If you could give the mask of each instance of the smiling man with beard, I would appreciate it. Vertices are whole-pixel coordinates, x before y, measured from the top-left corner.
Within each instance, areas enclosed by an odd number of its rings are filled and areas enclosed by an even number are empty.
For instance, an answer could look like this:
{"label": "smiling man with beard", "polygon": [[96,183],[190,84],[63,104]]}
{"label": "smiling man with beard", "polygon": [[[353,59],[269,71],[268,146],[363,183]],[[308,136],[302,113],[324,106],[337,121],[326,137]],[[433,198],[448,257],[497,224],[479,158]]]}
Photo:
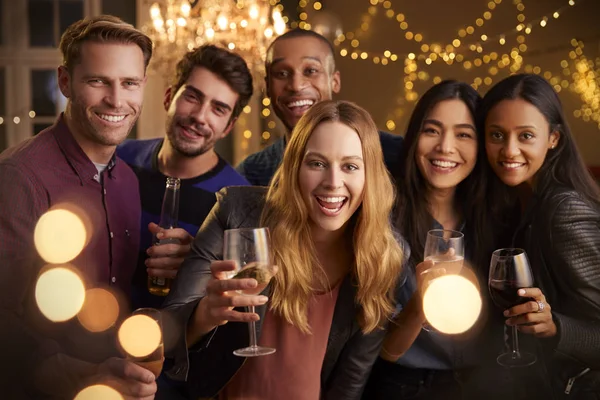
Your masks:
{"label": "smiling man with beard", "polygon": [[[191,241],[216,201],[215,193],[225,186],[248,185],[247,181],[232,168],[214,149],[216,143],[230,132],[241,111],[247,104],[253,92],[252,78],[245,61],[237,54],[213,45],[205,45],[187,53],[177,65],[173,85],[167,89],[164,99],[164,106],[167,113],[166,138],[127,141],[117,148],[118,153],[133,169],[139,180],[142,210],[140,255],[133,282],[132,300],[134,307],[160,307],[165,297],[149,294],[147,287],[147,276],[174,278],[183,259],[189,251]],[[161,230],[158,225],[165,188],[166,177],[181,178],[178,229]],[[161,232],[168,238],[177,238],[181,243],[151,246],[153,234]]]}
{"label": "smiling man with beard", "polygon": [[[305,112],[315,103],[330,99],[341,90],[341,76],[335,65],[334,48],[326,38],[312,30],[294,29],[276,38],[267,50],[267,58],[265,63],[267,92],[272,108],[287,130],[286,135],[265,149],[249,156],[236,168],[252,185],[267,186],[281,162],[286,145],[295,126]],[[379,134],[386,165],[390,171],[395,172],[403,140],[401,136],[379,131]]]}

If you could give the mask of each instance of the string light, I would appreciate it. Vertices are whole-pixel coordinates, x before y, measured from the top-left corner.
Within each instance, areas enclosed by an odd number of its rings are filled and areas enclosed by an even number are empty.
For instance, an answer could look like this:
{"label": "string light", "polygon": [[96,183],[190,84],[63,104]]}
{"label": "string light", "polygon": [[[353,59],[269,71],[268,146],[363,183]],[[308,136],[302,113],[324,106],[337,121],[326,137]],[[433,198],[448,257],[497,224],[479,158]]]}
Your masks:
{"label": "string light", "polygon": [[[485,33],[481,34],[481,42],[467,43],[459,37],[464,38],[475,33],[476,28],[470,25],[457,31],[457,37],[451,41],[452,51],[442,51],[446,47],[435,43],[422,43],[420,47],[421,52],[417,54],[417,58],[422,56],[427,66],[436,62],[443,61],[450,66],[455,62],[461,63],[467,60],[474,61],[464,52],[467,48],[479,55],[485,55],[482,43],[495,43],[506,44],[506,37],[523,31],[530,35],[534,23],[538,23],[542,20],[549,21],[549,17],[562,13],[568,6],[562,7],[550,14],[534,21],[529,21],[526,25],[525,6],[521,0],[512,0],[518,11],[517,19],[519,23],[515,28],[491,37]],[[390,2],[378,0],[370,0],[368,10],[362,16],[363,25],[357,29],[341,34],[334,40],[334,44],[338,46],[345,41],[360,37],[366,33],[373,16],[377,15],[378,11],[382,6],[385,11],[392,11]],[[344,57],[350,55],[353,60],[368,60],[378,65],[389,65],[389,60],[384,62],[382,54],[360,48],[360,40],[354,46],[355,55],[346,51],[339,53]],[[404,13],[400,12],[394,14],[395,19],[399,22],[400,29],[406,31],[404,35],[406,40],[422,41],[424,34],[408,31],[409,25]],[[488,10],[482,12],[482,18],[476,19],[474,26],[480,27],[493,17],[493,12],[502,1],[494,0],[487,3]],[[437,53],[440,57],[430,57],[427,53],[436,45],[442,50]],[[526,52],[528,48],[523,40],[519,49],[521,53]],[[405,58],[407,54],[398,54],[398,58]],[[366,58],[360,56],[363,52],[367,54]],[[425,61],[428,57],[432,61]]]}
{"label": "string light", "polygon": [[595,121],[600,129],[600,88],[598,84],[600,80],[600,59],[592,60],[587,58],[583,53],[584,43],[573,38],[571,43],[575,49],[575,51],[579,56],[574,62],[575,68],[571,76],[573,81],[572,86],[573,91],[579,95],[582,101],[582,105],[578,111],[574,116],[582,119],[586,122]]}
{"label": "string light", "polygon": [[[524,12],[526,7],[521,0],[512,0],[516,7],[518,24],[513,29],[490,37],[490,36],[482,32],[480,36],[481,42],[468,43],[468,36],[475,32],[476,28],[468,26],[457,31],[458,37],[451,42],[452,49],[433,43],[423,43],[419,46],[421,53],[400,54],[397,56],[419,61],[420,68],[425,68],[440,60],[444,61],[449,65],[455,61],[463,64],[464,69],[480,68],[494,62],[491,66],[487,67],[485,75],[474,78],[472,85],[475,89],[492,86],[501,69],[509,69],[511,74],[523,70],[524,64],[523,54],[528,51],[525,35],[531,34],[534,24],[546,21],[540,25],[547,26],[551,18],[557,19],[568,7],[562,7],[553,12],[534,20],[528,20]],[[410,69],[405,65],[404,89],[397,99],[398,105],[394,111],[388,115],[388,121],[394,122],[394,126],[398,126],[397,119],[401,112],[401,108],[418,98],[414,75],[424,71]],[[511,50],[503,54],[499,54],[494,51],[484,54],[483,43],[499,43],[505,45],[509,36],[513,36],[517,42]],[[562,91],[569,82],[556,76],[551,76],[549,80],[557,92]],[[483,22],[492,18],[491,13],[483,15],[483,21],[476,20],[474,26],[481,27]],[[494,10],[503,1],[499,0],[487,3],[490,10]],[[408,30],[408,23],[400,12],[397,20],[406,23],[403,28]],[[573,49],[571,59],[581,56],[581,50]],[[376,64],[379,54],[368,52]],[[542,73],[541,68],[533,65],[534,73]],[[466,53],[468,49],[477,55],[470,56]],[[440,77],[435,78],[434,83],[441,81]],[[585,111],[581,111],[581,115],[585,116]]]}

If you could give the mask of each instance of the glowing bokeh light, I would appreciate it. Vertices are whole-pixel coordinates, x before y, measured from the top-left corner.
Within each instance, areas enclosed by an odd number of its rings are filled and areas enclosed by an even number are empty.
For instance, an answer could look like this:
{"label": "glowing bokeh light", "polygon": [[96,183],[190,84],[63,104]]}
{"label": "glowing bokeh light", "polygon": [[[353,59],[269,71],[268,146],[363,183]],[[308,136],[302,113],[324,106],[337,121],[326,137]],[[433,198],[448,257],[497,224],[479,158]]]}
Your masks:
{"label": "glowing bokeh light", "polygon": [[86,230],[83,221],[73,212],[63,209],[55,209],[47,212],[41,216],[35,228],[34,235],[34,243],[39,254],[47,263],[59,264],[69,262],[79,255],[86,243]]}
{"label": "glowing bokeh light", "polygon": [[85,301],[82,308],[77,316],[82,326],[91,332],[101,332],[106,330],[113,326],[116,322],[119,314],[119,305],[117,300],[113,294],[107,290],[100,288],[94,288],[87,291],[85,297]]}
{"label": "glowing bokeh light", "polygon": [[122,324],[118,332],[118,339],[121,346],[125,352],[134,357],[144,357],[149,355],[155,351],[161,344],[162,340],[160,327],[157,321],[146,315],[141,314],[137,314],[126,319]]}
{"label": "glowing bokeh light", "polygon": [[101,385],[94,385],[85,388],[77,394],[74,400],[124,400],[123,396],[117,391],[109,386]]}
{"label": "glowing bokeh light", "polygon": [[45,317],[54,322],[61,322],[66,321],[74,317],[82,308],[85,298],[85,288],[81,279],[76,273],[69,269],[64,267],[56,267],[47,270],[40,275],[37,281],[35,289],[35,298],[39,309]]}
{"label": "glowing bokeh light", "polygon": [[482,306],[482,301],[477,287],[468,279],[459,275],[446,275],[433,279],[425,291],[423,298],[423,310],[429,324],[442,333],[451,334],[457,334],[465,332],[474,325],[480,314]]}

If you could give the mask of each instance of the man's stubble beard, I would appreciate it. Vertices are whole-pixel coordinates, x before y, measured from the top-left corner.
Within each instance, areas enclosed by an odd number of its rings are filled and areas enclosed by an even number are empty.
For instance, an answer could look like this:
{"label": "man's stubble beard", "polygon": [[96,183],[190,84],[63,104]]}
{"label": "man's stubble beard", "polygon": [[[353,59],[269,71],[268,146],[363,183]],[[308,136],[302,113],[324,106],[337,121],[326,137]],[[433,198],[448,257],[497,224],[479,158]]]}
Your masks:
{"label": "man's stubble beard", "polygon": [[174,150],[179,154],[185,157],[189,158],[193,158],[198,157],[204,154],[214,148],[216,141],[210,144],[205,137],[205,142],[200,148],[196,149],[185,149],[178,141],[177,135],[175,131],[178,129],[177,122],[174,117],[169,121],[171,122],[167,121],[167,139]]}
{"label": "man's stubble beard", "polygon": [[[88,110],[83,104],[79,102],[78,97],[71,91],[71,96],[65,110],[65,114],[70,115],[71,122],[78,130],[75,134],[82,136],[89,141],[106,146],[116,146],[120,144],[127,138],[141,113],[141,107],[138,113],[126,128],[126,132],[116,140],[113,140],[114,134],[104,135],[100,132],[102,132],[92,120],[95,116],[92,110],[88,115]],[[113,130],[105,129],[104,132],[114,132]],[[132,113],[127,115],[131,117]]]}

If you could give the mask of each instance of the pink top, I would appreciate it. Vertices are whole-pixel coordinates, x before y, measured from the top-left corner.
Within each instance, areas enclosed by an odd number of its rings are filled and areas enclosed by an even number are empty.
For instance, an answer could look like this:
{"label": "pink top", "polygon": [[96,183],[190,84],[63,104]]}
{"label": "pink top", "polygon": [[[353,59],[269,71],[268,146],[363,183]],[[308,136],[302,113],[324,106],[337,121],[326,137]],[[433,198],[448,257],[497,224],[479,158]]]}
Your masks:
{"label": "pink top", "polygon": [[330,292],[313,296],[308,305],[308,321],[312,334],[305,334],[268,309],[266,313],[259,342],[260,346],[272,347],[276,349],[275,354],[249,358],[219,395],[219,400],[268,400],[273,399],[316,400],[320,398],[321,381],[320,376],[327,345],[333,314],[340,286],[339,284]]}

